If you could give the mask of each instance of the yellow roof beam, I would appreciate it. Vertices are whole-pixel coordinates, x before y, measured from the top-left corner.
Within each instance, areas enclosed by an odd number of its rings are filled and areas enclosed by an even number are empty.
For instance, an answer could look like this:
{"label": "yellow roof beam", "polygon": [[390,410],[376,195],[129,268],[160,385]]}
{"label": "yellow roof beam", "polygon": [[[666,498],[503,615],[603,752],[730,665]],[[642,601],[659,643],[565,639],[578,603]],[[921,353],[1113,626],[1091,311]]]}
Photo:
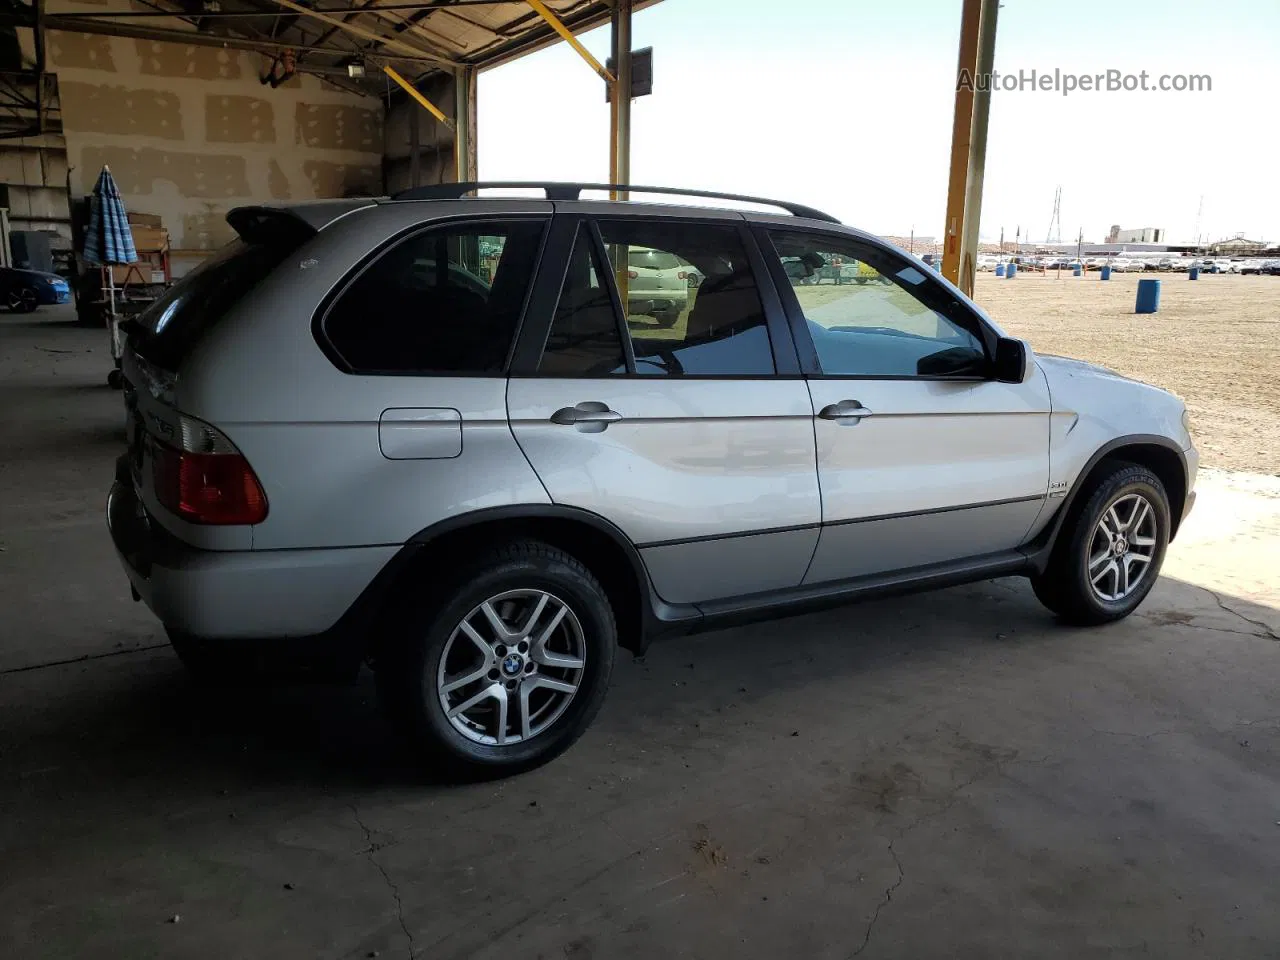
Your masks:
{"label": "yellow roof beam", "polygon": [[445,126],[452,130],[457,129],[454,121],[445,115],[442,111],[396,71],[392,67],[383,65],[383,70],[385,74]]}
{"label": "yellow roof beam", "polygon": [[529,6],[543,18],[588,64],[602,79],[611,84],[616,82],[616,77],[587,50],[567,27],[549,7],[541,0],[526,0]]}

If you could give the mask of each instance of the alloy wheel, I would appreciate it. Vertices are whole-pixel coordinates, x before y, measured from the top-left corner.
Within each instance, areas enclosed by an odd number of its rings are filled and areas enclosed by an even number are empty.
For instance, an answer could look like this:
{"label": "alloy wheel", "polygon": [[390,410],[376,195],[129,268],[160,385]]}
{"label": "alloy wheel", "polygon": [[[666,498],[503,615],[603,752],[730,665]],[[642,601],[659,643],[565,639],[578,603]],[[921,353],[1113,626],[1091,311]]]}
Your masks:
{"label": "alloy wheel", "polygon": [[472,742],[491,745],[506,745],[526,741],[548,730],[561,717],[579,690],[585,668],[586,642],[580,621],[565,601],[542,589],[519,589],[496,595],[475,606],[454,629],[441,654],[435,683],[439,702],[451,726]]}
{"label": "alloy wheel", "polygon": [[1087,573],[1093,592],[1102,601],[1114,603],[1126,599],[1143,583],[1149,572],[1157,551],[1158,541],[1157,515],[1150,501],[1143,494],[1131,493],[1118,498],[1101,514],[1090,539]]}

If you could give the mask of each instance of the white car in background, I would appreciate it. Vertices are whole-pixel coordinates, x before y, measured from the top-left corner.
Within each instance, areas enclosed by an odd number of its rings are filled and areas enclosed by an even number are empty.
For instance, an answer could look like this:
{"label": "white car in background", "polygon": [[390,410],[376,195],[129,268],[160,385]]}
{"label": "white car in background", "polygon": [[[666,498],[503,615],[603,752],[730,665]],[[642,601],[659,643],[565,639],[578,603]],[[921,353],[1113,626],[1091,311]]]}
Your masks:
{"label": "white car in background", "polygon": [[627,293],[629,315],[651,315],[657,320],[660,327],[671,328],[688,305],[690,285],[689,272],[698,272],[672,253],[643,247],[631,247],[628,252]]}

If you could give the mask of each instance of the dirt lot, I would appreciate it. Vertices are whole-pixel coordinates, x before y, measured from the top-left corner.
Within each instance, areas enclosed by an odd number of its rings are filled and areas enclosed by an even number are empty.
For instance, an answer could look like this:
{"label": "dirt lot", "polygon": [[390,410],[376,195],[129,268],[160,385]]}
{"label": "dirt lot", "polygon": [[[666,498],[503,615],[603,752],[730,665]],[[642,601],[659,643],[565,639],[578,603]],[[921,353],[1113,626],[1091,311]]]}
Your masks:
{"label": "dirt lot", "polygon": [[1158,314],[1141,316],[1133,313],[1138,275],[1118,274],[1104,284],[1095,274],[1079,279],[1021,273],[1011,282],[984,273],[977,276],[976,299],[1008,332],[1028,339],[1036,351],[1069,356],[1105,365],[1117,371],[1171,390],[1186,400],[1193,417],[1193,431],[1204,466],[1280,475],[1280,387],[1274,374],[1280,365],[1280,277],[1203,276],[1194,283],[1181,274],[1163,275],[1161,306]]}

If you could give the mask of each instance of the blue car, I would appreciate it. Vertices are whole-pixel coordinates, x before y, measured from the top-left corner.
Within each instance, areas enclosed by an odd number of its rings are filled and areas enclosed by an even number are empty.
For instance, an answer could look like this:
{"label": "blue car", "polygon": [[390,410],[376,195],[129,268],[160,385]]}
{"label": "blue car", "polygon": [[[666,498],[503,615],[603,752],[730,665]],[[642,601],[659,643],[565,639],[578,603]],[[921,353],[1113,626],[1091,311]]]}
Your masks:
{"label": "blue car", "polygon": [[12,313],[32,313],[38,306],[69,303],[72,298],[70,287],[64,278],[54,274],[15,268],[0,268],[0,299]]}

